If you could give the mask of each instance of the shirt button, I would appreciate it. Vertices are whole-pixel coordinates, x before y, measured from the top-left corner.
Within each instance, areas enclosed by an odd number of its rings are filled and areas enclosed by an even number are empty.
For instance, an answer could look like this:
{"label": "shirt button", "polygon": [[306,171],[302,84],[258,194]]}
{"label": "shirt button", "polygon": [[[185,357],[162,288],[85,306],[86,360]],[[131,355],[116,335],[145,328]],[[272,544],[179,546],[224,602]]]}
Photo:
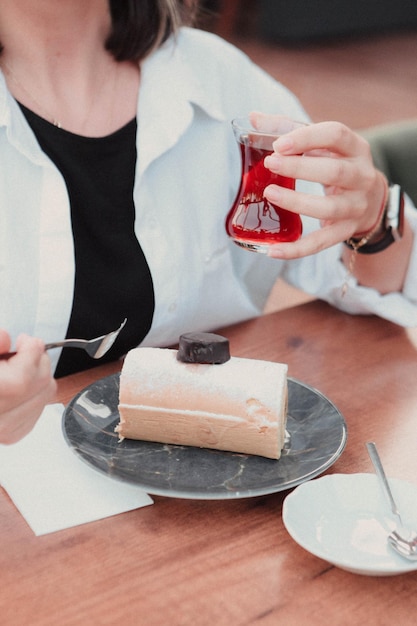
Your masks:
{"label": "shirt button", "polygon": [[174,302],[169,306],[168,311],[171,313],[175,312],[177,308],[177,304],[178,303]]}

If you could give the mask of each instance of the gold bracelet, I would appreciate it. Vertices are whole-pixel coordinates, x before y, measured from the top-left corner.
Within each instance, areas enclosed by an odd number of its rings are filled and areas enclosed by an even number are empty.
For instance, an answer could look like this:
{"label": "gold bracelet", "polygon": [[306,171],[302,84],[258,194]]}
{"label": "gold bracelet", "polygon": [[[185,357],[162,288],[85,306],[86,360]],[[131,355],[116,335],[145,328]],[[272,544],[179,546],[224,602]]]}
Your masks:
{"label": "gold bracelet", "polygon": [[366,233],[358,240],[352,237],[345,242],[352,250],[352,252],[349,260],[348,269],[342,288],[341,298],[345,297],[348,287],[348,280],[353,274],[354,267],[359,249],[367,244],[378,231],[384,218],[387,203],[388,193],[388,186],[386,186],[384,194],[384,198],[379,211],[376,223],[368,233]]}

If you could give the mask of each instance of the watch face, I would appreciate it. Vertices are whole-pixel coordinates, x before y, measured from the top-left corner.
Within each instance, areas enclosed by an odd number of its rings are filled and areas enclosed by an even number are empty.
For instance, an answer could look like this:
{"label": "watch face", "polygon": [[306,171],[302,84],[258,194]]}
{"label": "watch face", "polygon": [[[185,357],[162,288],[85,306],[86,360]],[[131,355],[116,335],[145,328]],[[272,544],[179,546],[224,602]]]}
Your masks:
{"label": "watch face", "polygon": [[399,239],[403,238],[404,226],[404,195],[400,189],[400,200],[399,204],[398,221],[398,231]]}
{"label": "watch face", "polygon": [[399,185],[393,185],[390,187],[389,200],[389,204],[386,216],[386,228],[390,230],[394,241],[401,239],[403,235],[404,223],[404,196]]}

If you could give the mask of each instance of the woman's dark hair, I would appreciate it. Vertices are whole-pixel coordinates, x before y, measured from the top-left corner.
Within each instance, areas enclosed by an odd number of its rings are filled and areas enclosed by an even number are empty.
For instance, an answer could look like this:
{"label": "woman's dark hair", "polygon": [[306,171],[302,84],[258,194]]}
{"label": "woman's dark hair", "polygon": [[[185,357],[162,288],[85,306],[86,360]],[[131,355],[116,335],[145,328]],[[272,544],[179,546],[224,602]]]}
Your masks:
{"label": "woman's dark hair", "polygon": [[[130,60],[135,61],[140,61],[155,48],[162,43],[182,25],[193,25],[196,16],[199,0],[109,0],[109,5],[112,22],[111,30],[106,42],[106,48],[114,57],[118,61]],[[0,55],[3,48],[0,42]]]}
{"label": "woman's dark hair", "polygon": [[119,61],[129,60],[139,61],[162,43],[182,25],[190,25],[194,22],[198,6],[198,0],[109,0],[109,4],[112,21],[112,28],[106,42],[106,49]]}

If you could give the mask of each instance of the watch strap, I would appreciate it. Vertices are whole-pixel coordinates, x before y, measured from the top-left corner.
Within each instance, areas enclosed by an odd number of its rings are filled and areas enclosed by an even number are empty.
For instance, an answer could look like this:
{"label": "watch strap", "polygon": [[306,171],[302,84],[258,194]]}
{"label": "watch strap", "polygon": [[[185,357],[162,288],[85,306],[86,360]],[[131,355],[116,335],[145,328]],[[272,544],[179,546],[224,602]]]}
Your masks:
{"label": "watch strap", "polygon": [[372,254],[380,252],[384,250],[394,243],[402,238],[402,228],[404,209],[404,199],[402,191],[399,185],[391,185],[387,203],[385,208],[383,220],[384,231],[377,241],[366,243],[361,246],[361,239],[356,240],[352,238],[344,242],[347,246],[361,254]]}

